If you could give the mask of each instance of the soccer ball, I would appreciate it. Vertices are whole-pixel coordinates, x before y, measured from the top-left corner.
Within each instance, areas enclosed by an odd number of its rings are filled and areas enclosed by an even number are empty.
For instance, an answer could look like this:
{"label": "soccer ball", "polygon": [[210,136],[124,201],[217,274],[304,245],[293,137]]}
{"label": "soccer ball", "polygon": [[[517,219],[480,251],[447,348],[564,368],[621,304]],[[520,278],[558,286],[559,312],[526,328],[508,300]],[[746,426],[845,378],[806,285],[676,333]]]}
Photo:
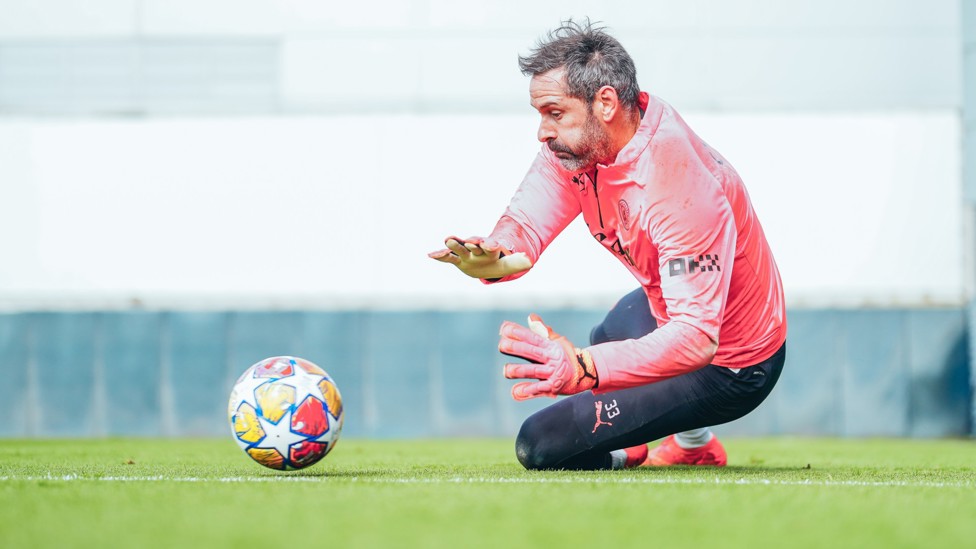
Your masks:
{"label": "soccer ball", "polygon": [[265,359],[249,367],[238,379],[230,395],[228,414],[234,438],[243,450],[256,462],[269,468],[280,470],[295,470],[307,467],[319,461],[329,453],[338,441],[343,423],[343,411],[341,397],[336,384],[324,370],[311,362],[297,357],[279,356]]}

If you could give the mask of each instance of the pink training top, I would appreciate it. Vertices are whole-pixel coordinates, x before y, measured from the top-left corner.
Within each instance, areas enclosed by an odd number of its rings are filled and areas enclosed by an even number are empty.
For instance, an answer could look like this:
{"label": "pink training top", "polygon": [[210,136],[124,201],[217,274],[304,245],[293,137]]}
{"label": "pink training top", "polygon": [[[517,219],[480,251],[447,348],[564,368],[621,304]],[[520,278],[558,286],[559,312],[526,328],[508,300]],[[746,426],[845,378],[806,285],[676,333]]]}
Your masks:
{"label": "pink training top", "polygon": [[[611,164],[586,173],[567,172],[547,146],[543,146],[491,236],[512,252],[525,252],[534,264],[551,241],[581,212],[592,235],[624,264],[642,285],[659,328],[640,339],[605,343],[588,347],[600,376],[597,393],[646,384],[696,370],[708,364],[732,368],[754,365],[771,357],[786,340],[785,301],[778,269],[746,190],[738,174],[725,159],[701,140],[670,105],[642,91],[638,100],[645,114],[635,135]],[[499,279],[505,281],[517,278],[525,272]]]}

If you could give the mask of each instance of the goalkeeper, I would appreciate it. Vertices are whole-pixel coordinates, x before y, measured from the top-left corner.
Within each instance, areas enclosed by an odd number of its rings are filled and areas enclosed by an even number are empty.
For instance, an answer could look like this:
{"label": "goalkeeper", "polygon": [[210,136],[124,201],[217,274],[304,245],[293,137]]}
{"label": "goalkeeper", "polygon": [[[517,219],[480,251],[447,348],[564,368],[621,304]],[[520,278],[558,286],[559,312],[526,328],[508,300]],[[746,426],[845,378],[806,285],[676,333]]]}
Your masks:
{"label": "goalkeeper", "polygon": [[[489,237],[446,238],[446,248],[429,255],[489,284],[513,280],[527,273],[551,241],[580,213],[594,238],[625,265],[641,286],[621,299],[591,333],[589,346],[576,346],[531,314],[526,326],[506,321],[500,328],[499,351],[517,359],[504,367],[505,377],[526,380],[513,385],[512,394],[516,400],[572,394],[530,416],[522,425],[515,445],[519,461],[529,469],[606,469],[645,465],[726,465],[726,452],[709,427],[737,419],[753,410],[771,393],[785,361],[786,319],[781,280],[766,238],[742,181],[731,165],[697,136],[670,105],[638,88],[633,60],[614,38],[589,22],[566,21],[519,61],[522,72],[530,77],[530,102],[542,117],[537,134],[543,146]],[[663,442],[649,453],[647,443],[662,438]]]}

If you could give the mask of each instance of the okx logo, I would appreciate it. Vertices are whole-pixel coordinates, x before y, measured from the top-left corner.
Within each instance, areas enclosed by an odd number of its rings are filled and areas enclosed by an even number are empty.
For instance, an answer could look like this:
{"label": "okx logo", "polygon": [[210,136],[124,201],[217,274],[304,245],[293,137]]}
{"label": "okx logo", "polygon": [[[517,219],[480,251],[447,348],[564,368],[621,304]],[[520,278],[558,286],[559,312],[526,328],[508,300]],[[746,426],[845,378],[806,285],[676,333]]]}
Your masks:
{"label": "okx logo", "polygon": [[703,254],[696,257],[682,258],[673,259],[669,261],[669,274],[671,277],[684,275],[698,272],[715,271],[721,271],[718,255],[708,254]]}

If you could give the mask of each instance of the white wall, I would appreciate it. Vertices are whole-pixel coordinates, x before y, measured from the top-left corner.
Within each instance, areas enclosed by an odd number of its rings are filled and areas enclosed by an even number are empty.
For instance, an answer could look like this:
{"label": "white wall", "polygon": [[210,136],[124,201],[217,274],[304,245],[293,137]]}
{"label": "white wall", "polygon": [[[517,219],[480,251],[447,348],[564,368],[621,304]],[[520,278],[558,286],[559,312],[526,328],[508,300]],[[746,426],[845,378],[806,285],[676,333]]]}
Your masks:
{"label": "white wall", "polygon": [[[148,117],[65,116],[10,108],[0,118],[0,301],[3,307],[126,306],[134,299],[150,306],[430,306],[499,305],[527,299],[548,304],[607,304],[634,285],[625,271],[577,226],[570,227],[530,275],[514,284],[486,288],[425,257],[448,233],[477,234],[489,231],[537,149],[525,78],[518,74],[514,58],[562,16],[587,13],[608,23],[636,59],[642,86],[674,104],[705,139],[727,156],[744,176],[779,261],[792,305],[959,303],[966,294],[961,172],[961,46],[958,2],[806,1],[620,2],[609,8],[585,1],[528,3],[384,2],[356,6],[289,0],[255,2],[116,0],[98,5],[62,0],[0,1],[0,98],[31,71],[55,70],[41,61],[11,67],[30,46],[135,50],[134,69],[111,77],[123,82],[139,77],[139,47],[255,39],[277,51],[277,68],[249,73],[275,91],[250,114],[238,101],[234,117],[208,114],[212,101],[180,114],[180,103],[147,109]],[[54,77],[30,81],[39,89],[59,80]],[[179,74],[179,55],[166,64]],[[56,70],[81,70],[72,62]],[[130,94],[126,108],[141,104]]]}
{"label": "white wall", "polygon": [[[533,116],[373,116],[341,117],[208,119],[160,119],[148,121],[6,121],[0,124],[0,163],[4,174],[0,197],[0,254],[9,260],[0,272],[0,287],[7,299],[77,296],[136,297],[156,303],[188,294],[211,303],[239,299],[262,306],[271,301],[327,306],[339,300],[423,303],[442,295],[446,307],[470,298],[484,304],[515,295],[551,301],[609,299],[634,286],[627,273],[578,226],[572,226],[539,262],[538,271],[517,283],[486,289],[425,257],[447,234],[473,235],[489,232],[536,150]],[[701,135],[730,158],[746,180],[779,261],[791,299],[798,304],[959,300],[963,284],[958,120],[949,114],[849,115],[721,115],[697,113],[688,117]]]}

